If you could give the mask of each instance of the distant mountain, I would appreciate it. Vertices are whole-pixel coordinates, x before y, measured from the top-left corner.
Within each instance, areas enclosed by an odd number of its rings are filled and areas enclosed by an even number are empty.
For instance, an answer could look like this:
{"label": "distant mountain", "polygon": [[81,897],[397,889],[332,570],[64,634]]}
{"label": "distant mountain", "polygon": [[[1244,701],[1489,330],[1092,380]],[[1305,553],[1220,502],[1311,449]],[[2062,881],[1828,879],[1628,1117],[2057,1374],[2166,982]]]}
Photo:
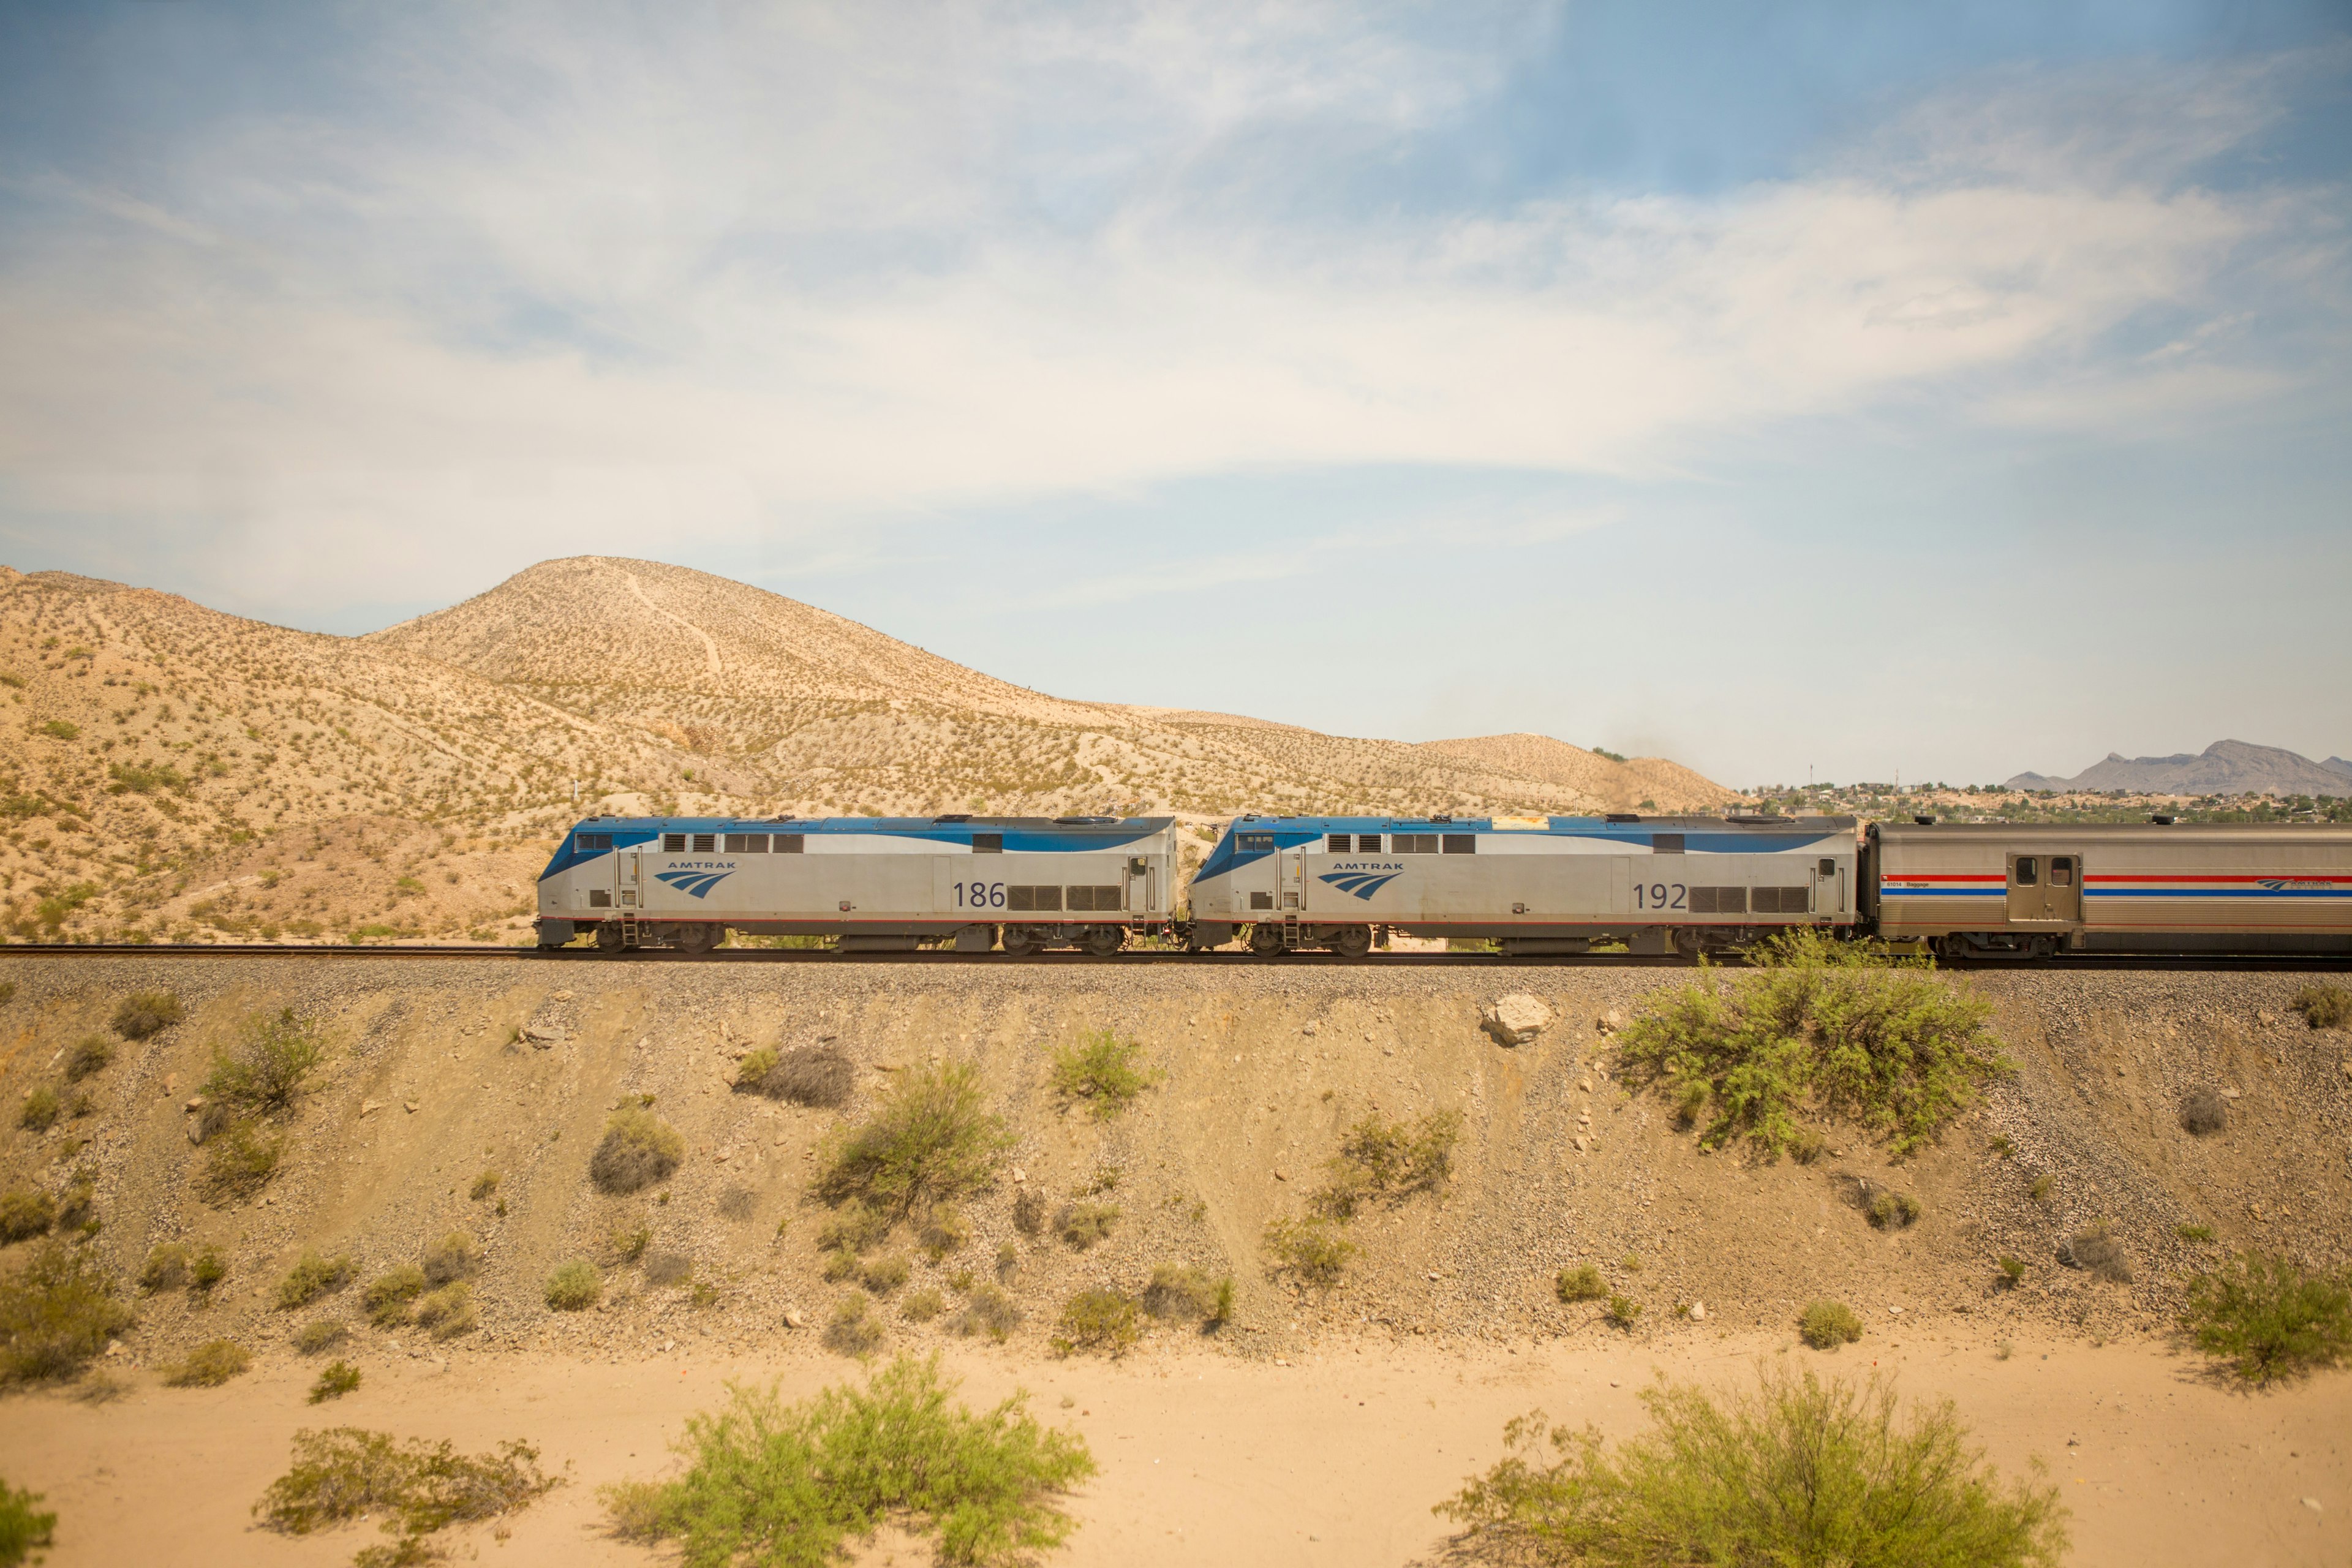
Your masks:
{"label": "distant mountain", "polygon": [[2352,761],[2335,756],[2321,763],[2286,750],[2224,739],[2200,753],[2126,759],[2116,753],[2069,779],[2025,772],[2008,780],[2005,787],[2021,790],[2095,791],[2194,795],[2352,795]]}

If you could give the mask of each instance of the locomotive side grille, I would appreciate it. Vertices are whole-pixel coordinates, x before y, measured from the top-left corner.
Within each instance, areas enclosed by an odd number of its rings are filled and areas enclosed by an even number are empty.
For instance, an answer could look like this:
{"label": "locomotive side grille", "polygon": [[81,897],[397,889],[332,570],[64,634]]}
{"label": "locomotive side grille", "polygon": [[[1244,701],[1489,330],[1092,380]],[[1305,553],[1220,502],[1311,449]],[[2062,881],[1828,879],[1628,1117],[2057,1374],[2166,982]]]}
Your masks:
{"label": "locomotive side grille", "polygon": [[1118,885],[1090,887],[1073,886],[1065,889],[1067,910],[1074,911],[1117,911],[1122,905],[1121,889]]}
{"label": "locomotive side grille", "polygon": [[1432,834],[1396,834],[1391,836],[1392,852],[1398,854],[1434,854],[1438,852],[1438,836]]}
{"label": "locomotive side grille", "polygon": [[1694,887],[1689,889],[1689,907],[1694,913],[1737,914],[1748,912],[1748,889],[1741,887]]}
{"label": "locomotive side grille", "polygon": [[788,854],[804,853],[804,836],[800,834],[779,834],[772,837],[772,849],[774,853]]}
{"label": "locomotive side grille", "polygon": [[1251,910],[1271,910],[1274,906],[1273,894],[1269,891],[1252,891],[1249,896]]}
{"label": "locomotive side grille", "polygon": [[1062,888],[1055,886],[1008,885],[1006,889],[1006,906],[1008,910],[1026,911],[1058,910],[1062,908]]}
{"label": "locomotive side grille", "polygon": [[725,836],[725,852],[734,854],[768,852],[769,836],[762,834],[730,834]]}
{"label": "locomotive side grille", "polygon": [[1810,912],[1810,889],[1805,887],[1784,887],[1780,888],[1757,888],[1750,890],[1752,911],[1758,913],[1801,914]]}
{"label": "locomotive side grille", "polygon": [[717,852],[717,836],[713,834],[697,834],[692,836],[693,845],[692,853],[704,854]]}

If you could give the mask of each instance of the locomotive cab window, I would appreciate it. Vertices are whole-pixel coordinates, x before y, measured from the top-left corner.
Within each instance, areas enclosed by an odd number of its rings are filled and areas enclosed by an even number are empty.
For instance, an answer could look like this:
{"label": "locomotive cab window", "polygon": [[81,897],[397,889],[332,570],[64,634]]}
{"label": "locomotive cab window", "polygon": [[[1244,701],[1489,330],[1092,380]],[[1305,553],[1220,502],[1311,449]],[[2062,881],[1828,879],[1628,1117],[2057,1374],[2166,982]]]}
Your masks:
{"label": "locomotive cab window", "polygon": [[1665,855],[1669,854],[1677,855],[1685,853],[1685,835],[1677,833],[1658,833],[1653,835],[1652,845],[1654,854]]}
{"label": "locomotive cab window", "polygon": [[1275,847],[1274,835],[1267,833],[1244,833],[1237,836],[1237,850],[1242,853],[1271,853]]}
{"label": "locomotive cab window", "polygon": [[2057,887],[2072,886],[2074,879],[2074,862],[2072,857],[2053,857],[2050,861],[2049,873],[2050,885]]}
{"label": "locomotive cab window", "polygon": [[665,833],[662,837],[662,849],[667,853],[685,853],[687,836],[681,833]]}
{"label": "locomotive cab window", "polygon": [[768,853],[769,836],[762,834],[730,834],[725,837],[725,851],[730,854],[760,853]]}
{"label": "locomotive cab window", "polygon": [[2021,857],[2014,862],[2013,876],[2014,884],[2021,887],[2039,885],[2038,862],[2034,857]]}
{"label": "locomotive cab window", "polygon": [[577,848],[583,852],[608,850],[612,848],[612,836],[608,833],[583,833],[577,836]]}
{"label": "locomotive cab window", "polygon": [[1003,847],[1002,833],[979,833],[975,832],[972,840],[972,849],[974,853],[1002,853]]}

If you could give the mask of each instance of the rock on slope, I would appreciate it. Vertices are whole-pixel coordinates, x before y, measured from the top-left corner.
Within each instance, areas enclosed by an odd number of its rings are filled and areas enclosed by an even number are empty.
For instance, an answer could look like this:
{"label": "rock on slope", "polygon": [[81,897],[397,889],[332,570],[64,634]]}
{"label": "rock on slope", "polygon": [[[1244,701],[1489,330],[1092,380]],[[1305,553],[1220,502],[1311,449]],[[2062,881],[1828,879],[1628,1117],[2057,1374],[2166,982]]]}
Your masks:
{"label": "rock on slope", "polygon": [[2023,773],[2009,780],[2004,787],[2020,790],[2099,791],[2179,795],[2344,795],[2352,792],[2352,765],[2336,758],[2320,763],[2286,750],[2224,740],[2209,746],[2203,753],[2126,759],[2116,752],[2069,779]]}

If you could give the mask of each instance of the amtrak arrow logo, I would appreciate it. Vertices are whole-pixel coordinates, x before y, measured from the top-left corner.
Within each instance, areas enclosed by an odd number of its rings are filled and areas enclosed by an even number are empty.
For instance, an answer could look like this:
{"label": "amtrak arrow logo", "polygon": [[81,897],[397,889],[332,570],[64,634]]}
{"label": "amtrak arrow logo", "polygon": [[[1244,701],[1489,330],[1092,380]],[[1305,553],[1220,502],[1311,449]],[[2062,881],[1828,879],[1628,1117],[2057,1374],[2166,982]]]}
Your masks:
{"label": "amtrak arrow logo", "polygon": [[1379,874],[1358,871],[1341,871],[1320,875],[1319,879],[1345,892],[1352,894],[1361,900],[1370,900],[1380,889],[1402,873]]}
{"label": "amtrak arrow logo", "polygon": [[706,898],[712,888],[730,875],[731,871],[712,872],[698,869],[673,869],[656,873],[656,879],[699,899]]}

